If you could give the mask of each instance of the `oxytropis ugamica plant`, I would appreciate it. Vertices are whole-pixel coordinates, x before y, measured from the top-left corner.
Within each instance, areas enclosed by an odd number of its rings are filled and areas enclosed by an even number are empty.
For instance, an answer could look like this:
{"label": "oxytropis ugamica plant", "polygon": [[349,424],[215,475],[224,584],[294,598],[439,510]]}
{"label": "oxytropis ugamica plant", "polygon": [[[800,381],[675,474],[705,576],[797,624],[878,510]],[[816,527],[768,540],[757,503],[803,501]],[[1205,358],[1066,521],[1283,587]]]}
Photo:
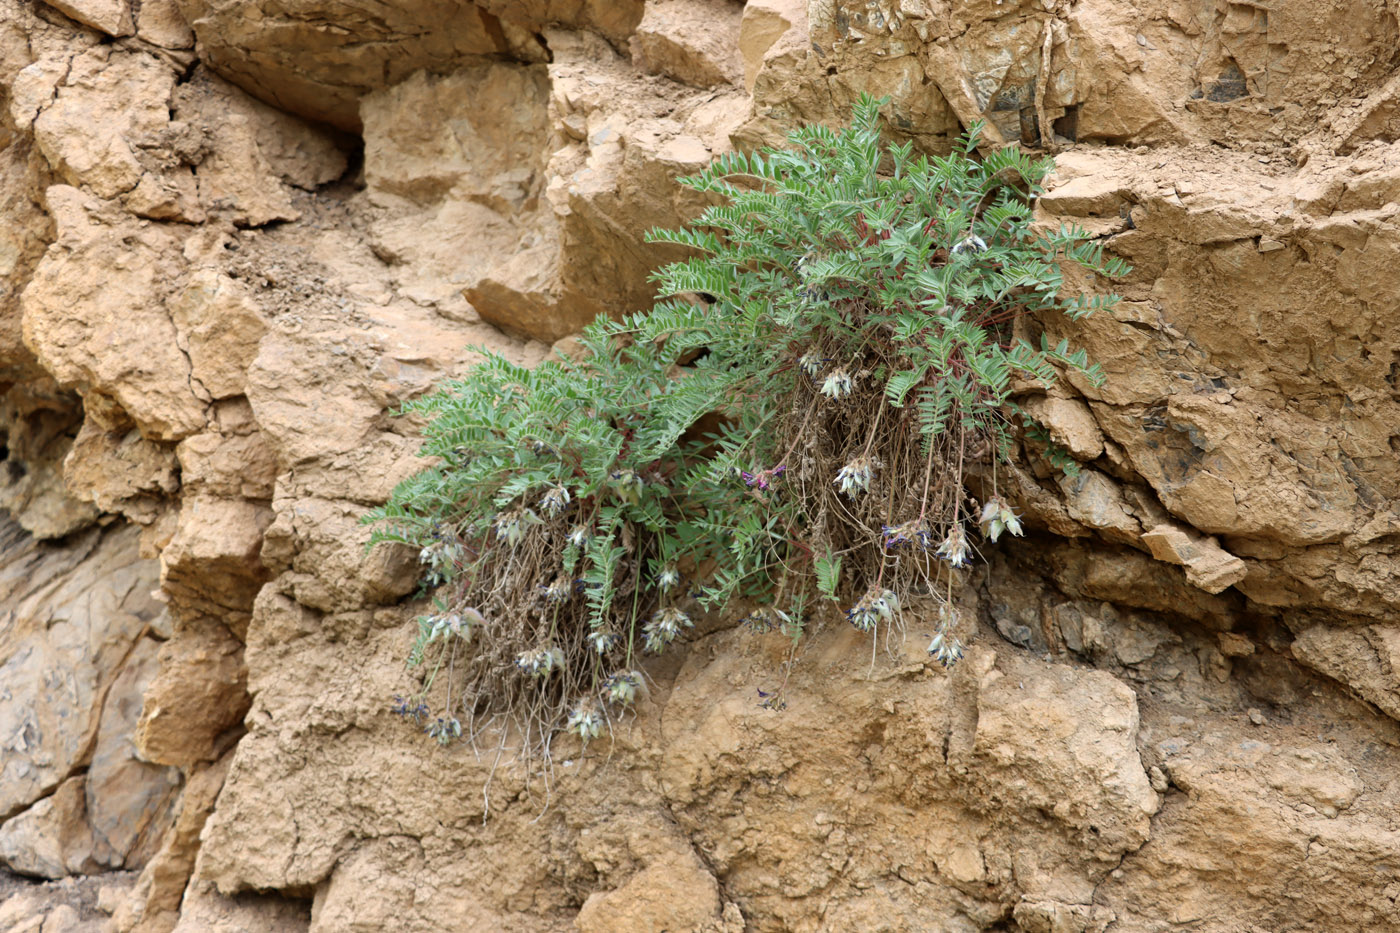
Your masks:
{"label": "oxytropis ugamica plant", "polygon": [[[429,418],[423,450],[436,464],[398,486],[389,503],[373,512],[374,541],[401,541],[419,549],[433,608],[423,616],[411,663],[421,665],[421,694],[399,705],[443,743],[501,724],[529,751],[543,751],[561,727],[588,739],[600,736],[645,688],[638,657],[663,651],[685,635],[699,612],[742,604],[750,627],[798,636],[832,607],[873,640],[915,607],[936,629],[928,651],[947,665],[961,657],[953,579],[976,559],[978,542],[1021,532],[1018,514],[996,490],[996,469],[1017,443],[1015,390],[1056,381],[1058,366],[1100,379],[1081,351],[1024,338],[1033,317],[1056,311],[1075,319],[1113,304],[1115,296],[1062,295],[1062,265],[1073,264],[1112,279],[1127,269],[1080,229],[1033,230],[1030,208],[1051,165],[1010,147],[978,154],[975,126],[946,157],[915,156],[911,146],[881,144],[877,100],[863,96],[844,132],[813,125],[790,134],[790,148],[724,155],[682,184],[712,197],[712,205],[685,230],[653,230],[650,240],[686,248],[691,256],[654,274],[661,299],[650,312],[588,325],[573,356],[526,369],[491,354],[464,377],[405,407]],[[990,477],[976,502],[965,484],[971,472]]]}

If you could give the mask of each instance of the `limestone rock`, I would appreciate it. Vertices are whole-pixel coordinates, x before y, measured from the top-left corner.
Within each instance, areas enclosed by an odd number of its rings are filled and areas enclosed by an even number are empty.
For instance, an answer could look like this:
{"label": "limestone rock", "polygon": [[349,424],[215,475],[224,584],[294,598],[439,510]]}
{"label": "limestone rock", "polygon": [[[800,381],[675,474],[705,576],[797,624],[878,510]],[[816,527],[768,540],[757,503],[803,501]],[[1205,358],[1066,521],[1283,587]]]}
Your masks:
{"label": "limestone rock", "polygon": [[1162,523],[1142,533],[1142,541],[1157,559],[1185,566],[1188,581],[1210,593],[1218,593],[1244,578],[1247,572],[1244,562],[1220,548],[1212,539],[1194,536],[1181,527]]}
{"label": "limestone rock", "polygon": [[132,737],[143,760],[188,768],[212,759],[220,750],[219,739],[239,723],[248,706],[242,644],[221,624],[187,624],[160,648],[159,671],[143,693],[144,705]]}
{"label": "limestone rock", "polygon": [[112,36],[128,36],[134,32],[130,0],[45,0],[51,5],[73,19],[102,31]]}
{"label": "limestone rock", "polygon": [[200,42],[206,65],[254,96],[281,109],[352,131],[359,129],[358,100],[364,93],[399,82],[418,70],[443,72],[476,59],[510,54],[508,40],[481,9],[466,0],[429,0],[372,10],[350,0],[275,0],[252,10],[238,0],[176,0]]}
{"label": "limestone rock", "polygon": [[69,549],[57,550],[30,542],[12,525],[6,530],[6,561],[0,569],[0,605],[6,606],[5,625],[0,631],[0,736],[6,750],[0,769],[0,813],[9,814],[36,801],[55,788],[87,759],[97,735],[102,699],[143,629],[158,615],[160,607],[148,596],[155,585],[155,564],[138,559],[135,529],[90,530]]}
{"label": "limestone rock", "polygon": [[188,359],[178,350],[175,327],[158,299],[170,285],[170,262],[180,252],[175,232],[159,226],[118,220],[115,227],[105,222],[104,207],[72,187],[54,186],[47,191],[48,206],[59,224],[59,240],[37,268],[23,298],[25,342],[61,384],[110,394],[126,411],[147,438],[167,440],[193,433],[206,423],[205,403],[190,388]]}
{"label": "limestone rock", "polygon": [[201,270],[192,275],[182,291],[173,296],[168,305],[177,332],[180,348],[189,356],[191,376],[212,399],[221,399],[244,395],[246,372],[256,355],[259,343],[266,330],[266,321],[259,307],[239,284],[228,277],[209,270]]}
{"label": "limestone rock", "polygon": [[85,816],[84,778],[80,776],[68,779],[53,792],[30,808],[0,825],[0,861],[10,870],[34,877],[57,879],[69,874],[95,870],[98,863],[93,860],[93,835]]}
{"label": "limestone rock", "polygon": [[166,498],[180,488],[178,465],[175,454],[169,445],[146,440],[134,426],[112,431],[103,430],[96,418],[89,417],[83,423],[64,462],[64,475],[70,489],[81,494],[103,511],[122,514],[138,524],[149,525],[161,515]]}
{"label": "limestone rock", "polygon": [[179,128],[198,165],[199,199],[204,208],[241,226],[261,226],[274,221],[295,219],[298,214],[292,203],[288,185],[309,190],[338,178],[345,170],[346,160],[333,135],[262,103],[202,67],[176,91],[171,128]]}
{"label": "limestone rock", "polygon": [[97,508],[70,494],[64,484],[63,462],[73,443],[71,433],[78,422],[77,401],[70,393],[63,392],[49,380],[36,377],[13,386],[0,397],[0,433],[4,438],[5,456],[0,459],[0,507],[10,512],[25,530],[39,538],[62,538],[91,524],[97,517]]}
{"label": "limestone rock", "polygon": [[151,764],[137,757],[133,736],[141,712],[143,695],[157,671],[158,643],[143,637],[132,650],[121,672],[108,689],[84,786],[86,819],[92,831],[93,858],[97,863],[112,868],[141,869],[153,855],[173,817],[173,807],[182,781],[177,769]]}
{"label": "limestone rock", "polygon": [[750,0],[743,7],[738,43],[743,60],[745,89],[752,94],[759,71],[770,52],[778,53],[786,50],[787,46],[802,43],[807,31],[807,4],[801,0]]}
{"label": "limestone rock", "polygon": [[663,74],[681,82],[701,87],[708,87],[736,82],[744,76],[744,66],[740,51],[740,25],[744,7],[732,0],[653,0],[646,5],[646,11],[631,40],[633,58],[646,72]]}

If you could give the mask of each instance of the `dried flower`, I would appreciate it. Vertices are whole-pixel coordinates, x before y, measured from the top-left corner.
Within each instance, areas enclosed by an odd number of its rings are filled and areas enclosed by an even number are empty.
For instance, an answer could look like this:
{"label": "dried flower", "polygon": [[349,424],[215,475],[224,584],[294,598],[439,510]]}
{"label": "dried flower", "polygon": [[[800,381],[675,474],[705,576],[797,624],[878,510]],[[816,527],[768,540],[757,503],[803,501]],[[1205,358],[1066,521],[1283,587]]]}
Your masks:
{"label": "dried flower", "polygon": [[886,590],[877,591],[872,588],[865,593],[847,613],[848,620],[854,627],[863,632],[871,632],[881,620],[888,621],[892,619],[894,613],[898,608],[898,599],[892,591]]}
{"label": "dried flower", "polygon": [[571,500],[571,495],[568,489],[561,484],[548,490],[540,501],[540,508],[551,516],[557,516],[567,507]]}
{"label": "dried flower", "polygon": [[984,251],[988,248],[986,242],[978,236],[974,235],[970,235],[962,240],[954,246],[950,253],[955,254],[969,252],[976,253]]}
{"label": "dried flower", "polygon": [[426,726],[423,731],[436,740],[441,745],[448,745],[452,739],[460,737],[462,730],[460,722],[454,717],[440,717]]}
{"label": "dried flower", "polygon": [[566,538],[567,544],[573,547],[581,549],[587,545],[589,538],[588,530],[584,525],[573,526]]}
{"label": "dried flower", "polygon": [[603,683],[603,694],[608,701],[624,706],[630,706],[634,701],[640,686],[640,678],[631,672],[614,674],[607,678]]}
{"label": "dried flower", "polygon": [[604,719],[597,710],[590,707],[576,707],[569,715],[566,725],[567,730],[580,736],[586,742],[601,735],[604,725]]}
{"label": "dried flower", "polygon": [[785,629],[791,625],[791,617],[785,612],[773,607],[765,606],[757,609],[750,615],[740,620],[741,624],[747,625],[752,631],[764,633],[779,629]]}
{"label": "dried flower", "polygon": [[934,635],[927,649],[929,654],[946,668],[950,668],[964,657],[964,647],[958,638],[950,634],[940,633]]}
{"label": "dried flower", "polygon": [[669,590],[680,582],[681,576],[679,572],[673,567],[668,566],[662,570],[657,579],[657,586],[662,592]]}
{"label": "dried flower", "polygon": [[815,379],[819,373],[825,360],[819,357],[815,353],[809,352],[799,358],[797,362],[800,369],[810,377]]}
{"label": "dried flower", "polygon": [[592,631],[586,638],[590,648],[600,655],[606,654],[618,645],[621,639],[616,633],[604,631]]}
{"label": "dried flower", "polygon": [[937,556],[946,560],[955,568],[962,568],[968,566],[969,546],[965,534],[960,525],[954,525],[936,551]]}
{"label": "dried flower", "polygon": [[957,610],[950,605],[946,604],[939,607],[939,629],[932,639],[926,651],[946,668],[950,668],[964,656],[964,646],[953,633],[958,623],[959,617]]}
{"label": "dried flower", "polygon": [[692,628],[693,623],[687,614],[673,607],[668,607],[658,611],[644,627],[644,643],[646,650],[656,653],[660,652],[676,638],[682,628]]}
{"label": "dried flower", "polygon": [[911,544],[927,549],[932,544],[932,536],[925,522],[919,519],[913,519],[898,525],[887,525],[882,527],[882,544],[887,549],[892,549]]}
{"label": "dried flower", "polygon": [[553,648],[541,648],[523,652],[517,656],[516,663],[519,670],[529,676],[540,678],[547,677],[553,670],[564,667],[564,654],[558,647]]}
{"label": "dried flower", "polygon": [[830,373],[822,384],[819,391],[830,398],[839,399],[852,394],[854,382],[850,374],[843,368],[837,368]]}
{"label": "dried flower", "polygon": [[572,593],[573,589],[572,582],[566,577],[561,574],[556,576],[549,585],[540,587],[547,602],[559,604],[567,601]]}
{"label": "dried flower", "polygon": [[497,539],[513,547],[519,544],[523,539],[529,526],[542,524],[542,520],[531,510],[522,508],[517,508],[499,513],[492,523],[497,535]]}
{"label": "dried flower", "polygon": [[1018,515],[1000,495],[990,498],[983,506],[979,520],[983,535],[995,544],[1003,530],[1009,532],[1014,536],[1023,536],[1023,531]]}
{"label": "dried flower", "polygon": [[857,492],[863,492],[868,491],[875,469],[875,464],[870,458],[861,456],[851,461],[842,467],[834,481],[841,492],[853,498]]}

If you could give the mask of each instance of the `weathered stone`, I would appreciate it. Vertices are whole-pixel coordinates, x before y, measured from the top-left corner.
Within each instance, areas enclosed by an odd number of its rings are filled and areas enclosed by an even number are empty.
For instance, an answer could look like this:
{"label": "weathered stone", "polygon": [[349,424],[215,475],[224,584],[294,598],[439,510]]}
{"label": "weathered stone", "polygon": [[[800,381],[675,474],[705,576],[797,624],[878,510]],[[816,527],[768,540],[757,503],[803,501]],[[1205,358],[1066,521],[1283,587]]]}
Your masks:
{"label": "weathered stone", "polygon": [[1162,523],[1142,532],[1141,539],[1156,559],[1185,566],[1188,581],[1210,593],[1219,593],[1245,577],[1248,571],[1243,561],[1220,548],[1214,539],[1193,535],[1184,528]]}
{"label": "weathered stone", "polygon": [[646,5],[646,11],[631,40],[634,61],[647,72],[660,74],[701,88],[737,82],[744,76],[744,64],[740,48],[740,29],[743,7],[733,0],[653,0]]}

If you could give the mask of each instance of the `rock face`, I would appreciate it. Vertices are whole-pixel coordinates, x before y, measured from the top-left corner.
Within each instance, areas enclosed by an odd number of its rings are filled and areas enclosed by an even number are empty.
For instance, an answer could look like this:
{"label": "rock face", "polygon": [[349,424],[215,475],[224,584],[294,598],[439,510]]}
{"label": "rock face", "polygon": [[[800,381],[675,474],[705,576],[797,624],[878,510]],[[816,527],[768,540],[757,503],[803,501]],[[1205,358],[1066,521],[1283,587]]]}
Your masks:
{"label": "rock face", "polygon": [[[1400,496],[1397,286],[1400,101],[1394,5],[1371,0],[1284,4],[1005,0],[947,3],[834,0],[421,0],[383,5],[350,0],[0,0],[0,509],[0,817],[0,867],[1,933],[25,931],[660,930],[1075,931],[1397,930],[1394,811],[1400,804]],[[916,606],[906,641],[875,655],[848,630],[817,630],[790,671],[782,712],[758,705],[755,689],[772,688],[788,644],[716,621],[682,654],[648,668],[649,694],[610,748],[559,739],[547,774],[431,742],[390,712],[418,610],[415,555],[389,547],[366,554],[361,516],[416,470],[419,425],[398,406],[470,366],[483,346],[530,365],[596,315],[631,313],[653,300],[647,272],[674,254],[644,242],[647,228],[678,225],[704,204],[674,182],[730,148],[772,143],[801,122],[842,123],[862,90],[885,96],[889,135],[937,152],[976,119],[989,146],[1015,141],[1056,155],[1038,222],[1079,224],[1132,266],[1114,313],[1033,326],[1086,349],[1108,377],[1021,400],[1078,473],[1055,474],[1029,439],[1005,481],[1032,534],[998,549],[967,591],[969,656],[950,673],[925,663]]]}

